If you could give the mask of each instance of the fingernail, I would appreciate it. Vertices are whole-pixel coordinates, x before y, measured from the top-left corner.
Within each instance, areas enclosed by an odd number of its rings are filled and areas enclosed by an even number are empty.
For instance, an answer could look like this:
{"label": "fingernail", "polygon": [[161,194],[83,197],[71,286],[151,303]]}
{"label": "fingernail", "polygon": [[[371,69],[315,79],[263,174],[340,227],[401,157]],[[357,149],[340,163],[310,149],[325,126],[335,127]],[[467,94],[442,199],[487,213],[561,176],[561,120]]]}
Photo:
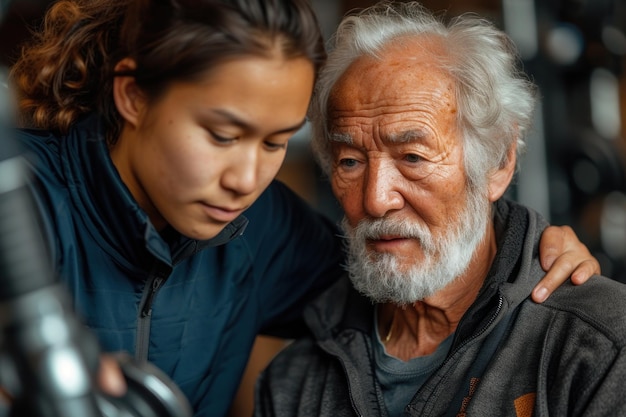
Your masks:
{"label": "fingernail", "polygon": [[541,303],[542,302],[546,300],[548,293],[548,292],[547,288],[543,287],[542,287],[535,291],[535,297],[536,301]]}

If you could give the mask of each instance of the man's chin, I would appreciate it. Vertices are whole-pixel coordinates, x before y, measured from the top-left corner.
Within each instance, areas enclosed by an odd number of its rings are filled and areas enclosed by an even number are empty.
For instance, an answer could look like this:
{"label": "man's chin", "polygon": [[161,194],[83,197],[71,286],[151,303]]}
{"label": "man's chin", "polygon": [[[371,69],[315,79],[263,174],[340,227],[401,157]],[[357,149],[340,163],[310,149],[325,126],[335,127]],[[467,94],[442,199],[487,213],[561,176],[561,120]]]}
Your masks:
{"label": "man's chin", "polygon": [[376,303],[388,302],[400,305],[408,305],[432,297],[449,286],[457,279],[442,264],[426,265],[422,261],[417,267],[414,261],[411,265],[402,265],[398,262],[391,266],[388,258],[388,262],[372,263],[368,265],[361,264],[356,268],[350,268],[350,277],[355,288],[361,293]]}

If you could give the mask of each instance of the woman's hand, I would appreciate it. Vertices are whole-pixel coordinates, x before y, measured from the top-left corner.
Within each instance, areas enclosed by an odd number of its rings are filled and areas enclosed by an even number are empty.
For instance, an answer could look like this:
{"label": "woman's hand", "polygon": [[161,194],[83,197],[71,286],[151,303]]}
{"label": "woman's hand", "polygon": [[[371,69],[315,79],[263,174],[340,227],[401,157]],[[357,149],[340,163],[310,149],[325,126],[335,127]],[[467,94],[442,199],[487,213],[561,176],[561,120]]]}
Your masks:
{"label": "woman's hand", "polygon": [[102,354],[100,357],[100,364],[97,376],[97,382],[98,388],[102,390],[105,393],[112,396],[117,397],[123,396],[126,392],[127,387],[126,382],[118,362],[115,357],[110,354]]}
{"label": "woman's hand", "polygon": [[577,285],[585,283],[592,275],[601,273],[599,262],[591,254],[588,249],[578,238],[570,226],[549,226],[543,233],[540,241],[539,254],[541,265],[548,274],[537,284],[532,293],[532,298],[535,302],[540,303],[546,300],[556,288],[562,284],[570,277],[572,282]]}

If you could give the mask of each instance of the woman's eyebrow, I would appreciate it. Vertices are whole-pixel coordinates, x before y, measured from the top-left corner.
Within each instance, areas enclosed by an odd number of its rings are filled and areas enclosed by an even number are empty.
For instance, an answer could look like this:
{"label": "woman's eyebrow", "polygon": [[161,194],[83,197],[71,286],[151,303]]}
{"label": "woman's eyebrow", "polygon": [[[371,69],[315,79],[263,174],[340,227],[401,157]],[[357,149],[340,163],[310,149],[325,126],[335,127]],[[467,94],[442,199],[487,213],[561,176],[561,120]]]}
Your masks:
{"label": "woman's eyebrow", "polygon": [[[228,110],[224,109],[211,109],[211,113],[215,114],[226,119],[227,122],[231,123],[244,130],[254,130],[255,126],[246,121],[242,118],[234,113]],[[275,134],[295,132],[302,128],[306,122],[306,118],[303,118],[302,121],[292,126],[287,127],[274,132]]]}

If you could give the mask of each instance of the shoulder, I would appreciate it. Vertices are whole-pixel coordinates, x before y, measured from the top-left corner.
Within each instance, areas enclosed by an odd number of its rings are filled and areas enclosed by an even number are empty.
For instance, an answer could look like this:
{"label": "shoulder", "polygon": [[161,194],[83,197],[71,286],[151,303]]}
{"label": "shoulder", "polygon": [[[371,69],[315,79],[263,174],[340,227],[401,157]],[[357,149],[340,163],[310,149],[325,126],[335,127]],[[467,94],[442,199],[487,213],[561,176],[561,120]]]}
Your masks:
{"label": "shoulder", "polygon": [[322,350],[312,338],[307,336],[299,338],[294,341],[278,353],[263,372],[261,377],[262,383],[275,392],[283,392],[292,391],[308,380],[316,381],[322,379],[328,368],[334,363]]}
{"label": "shoulder", "polygon": [[40,194],[43,199],[56,199],[57,194],[59,194],[58,199],[67,199],[66,188],[63,172],[61,153],[61,144],[62,138],[48,131],[29,129],[18,129],[15,136],[23,153],[23,156],[27,163],[36,194]]}
{"label": "shoulder", "polygon": [[324,413],[319,409],[325,405],[320,402],[320,398],[326,397],[326,403],[330,402],[324,391],[331,389],[345,399],[351,397],[344,390],[345,384],[333,381],[340,379],[341,369],[331,371],[330,366],[340,366],[329,360],[311,338],[300,338],[293,342],[279,353],[259,376],[255,389],[255,416],[264,416],[341,415],[337,409],[333,409],[332,414]]}
{"label": "shoulder", "polygon": [[308,360],[315,360],[320,357],[321,350],[318,346],[316,341],[309,335],[296,339],[283,349],[271,362],[271,372],[279,374],[284,374],[293,375],[292,372],[296,374],[305,374],[307,373],[306,369],[295,369],[298,368],[303,368],[297,364],[303,358],[307,358],[307,362],[312,363]]}
{"label": "shoulder", "polygon": [[49,131],[32,129],[16,129],[14,135],[18,141],[23,150],[27,160],[37,167],[41,167],[42,163],[50,163],[58,160],[60,139],[58,136]]}
{"label": "shoulder", "polygon": [[619,346],[626,346],[626,284],[621,283],[603,276],[594,276],[585,284],[576,286],[568,282],[557,289],[541,306],[565,314],[578,321],[584,323],[602,333]]}

